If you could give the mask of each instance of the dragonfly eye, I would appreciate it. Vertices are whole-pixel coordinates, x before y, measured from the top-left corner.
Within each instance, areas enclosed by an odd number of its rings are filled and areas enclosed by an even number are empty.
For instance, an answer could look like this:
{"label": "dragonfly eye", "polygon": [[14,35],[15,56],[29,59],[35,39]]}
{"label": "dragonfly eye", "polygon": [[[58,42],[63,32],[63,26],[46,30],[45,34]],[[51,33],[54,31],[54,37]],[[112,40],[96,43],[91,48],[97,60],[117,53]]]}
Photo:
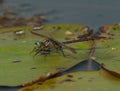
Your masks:
{"label": "dragonfly eye", "polygon": [[35,45],[38,47],[42,46],[41,45],[41,42],[37,41],[36,43],[35,41]]}

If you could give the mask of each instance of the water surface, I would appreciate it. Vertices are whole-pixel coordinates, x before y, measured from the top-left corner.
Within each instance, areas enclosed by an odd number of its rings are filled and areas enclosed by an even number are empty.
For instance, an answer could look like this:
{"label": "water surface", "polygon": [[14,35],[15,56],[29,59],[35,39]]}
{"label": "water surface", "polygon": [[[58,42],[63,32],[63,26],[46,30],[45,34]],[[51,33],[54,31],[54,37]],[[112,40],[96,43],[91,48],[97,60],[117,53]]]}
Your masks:
{"label": "water surface", "polygon": [[82,24],[90,26],[94,28],[98,27],[102,25],[107,24],[119,23],[120,19],[119,17],[120,15],[120,11],[119,13],[120,7],[120,0],[86,0],[49,0],[51,1],[45,0],[4,0],[2,7],[3,8],[7,6],[13,5],[17,7],[24,7],[22,6],[27,5],[26,8],[27,8],[26,10],[22,10],[20,11],[22,15],[29,17],[30,16],[33,14],[40,14],[44,13],[45,15],[46,16],[52,20],[52,21],[49,22],[49,24],[54,24],[59,23],[59,24],[63,23],[78,24]]}

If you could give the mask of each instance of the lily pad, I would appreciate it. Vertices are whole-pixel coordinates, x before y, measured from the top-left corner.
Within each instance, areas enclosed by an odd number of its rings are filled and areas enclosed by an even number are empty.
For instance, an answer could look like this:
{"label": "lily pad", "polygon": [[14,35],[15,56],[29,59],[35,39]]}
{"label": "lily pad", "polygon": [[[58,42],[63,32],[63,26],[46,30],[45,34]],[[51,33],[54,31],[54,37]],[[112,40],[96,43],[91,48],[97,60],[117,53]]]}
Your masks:
{"label": "lily pad", "polygon": [[[27,26],[25,27],[8,28],[0,29],[0,75],[0,86],[18,86],[28,82],[30,82],[39,77],[44,75],[49,72],[51,72],[57,69],[66,69],[76,64],[87,57],[86,55],[85,55],[88,50],[82,51],[90,47],[85,45],[85,43],[71,44],[67,46],[77,47],[75,48],[81,48],[82,50],[79,50],[77,54],[74,54],[67,50],[65,50],[65,54],[69,56],[65,57],[64,58],[61,54],[57,53],[50,54],[50,55],[46,57],[42,55],[40,55],[34,56],[34,53],[30,53],[34,47],[34,43],[37,41],[40,41],[44,39],[40,37],[32,34],[31,35],[30,30],[32,30],[32,27]],[[66,35],[65,36],[65,31],[72,31],[76,29],[80,30],[82,26],[80,25],[69,25],[65,24],[67,25],[47,25],[41,30],[35,30],[41,33],[49,36],[50,35],[57,40],[62,41],[66,40],[64,39]],[[25,31],[25,35],[15,35],[13,32],[17,30],[21,30]]]}
{"label": "lily pad", "polygon": [[107,28],[106,32],[102,33],[102,36],[110,38],[111,39],[106,40],[96,41],[97,43],[98,50],[96,47],[96,51],[94,56],[96,57],[96,60],[102,64],[104,64],[104,66],[111,70],[116,71],[119,73],[120,73],[120,69],[119,65],[120,61],[120,57],[119,53],[120,55],[120,49],[119,51],[120,47],[120,26],[117,24],[113,24],[115,25],[107,25],[108,29]]}
{"label": "lily pad", "polygon": [[[89,57],[89,53],[91,46],[91,41],[78,42],[76,43],[68,44],[66,45],[75,48],[77,52],[77,54],[75,54],[68,50],[64,49],[66,56],[67,57],[63,57],[60,53],[52,53],[49,55],[45,57],[44,55],[39,55],[35,56],[33,52],[32,54],[31,52],[34,47],[34,43],[37,41],[41,41],[45,39],[43,38],[42,38],[33,34],[31,34],[32,27],[19,27],[15,28],[1,29],[0,36],[0,43],[1,41],[0,48],[1,46],[0,53],[0,78],[1,80],[0,85],[3,86],[20,86],[28,83],[28,87],[24,87],[18,91],[24,91],[43,90],[50,91],[52,90],[59,91],[67,89],[71,91],[76,91],[81,89],[85,91],[91,90],[104,91],[114,91],[112,90],[120,91],[119,87],[120,81],[119,77],[115,77],[114,74],[119,75],[120,68],[119,65],[119,50],[117,50],[119,47],[119,28],[120,30],[119,25],[108,25],[108,27],[107,31],[109,32],[103,32],[101,33],[103,37],[107,37],[109,39],[107,40],[95,40],[96,45],[95,48],[95,54]],[[82,35],[83,33],[81,30],[83,26],[79,25],[74,25],[64,24],[62,25],[47,25],[43,28],[40,30],[34,30],[35,32],[48,36],[52,37],[52,38],[60,41],[62,42],[67,40],[64,39],[74,39],[78,33]],[[87,66],[83,64],[89,64],[88,60],[87,59],[91,60],[95,60],[99,63],[93,63],[95,62],[91,61],[93,66],[95,65],[97,71],[91,72],[85,72],[80,70],[86,68],[86,67]],[[47,74],[47,73],[55,71],[59,69],[64,69],[63,74],[56,77],[56,73],[51,74]],[[25,35],[14,35],[12,32],[16,30],[23,30],[25,31]],[[80,69],[77,73],[74,68],[80,66]],[[35,83],[30,85],[29,87],[29,83]],[[101,67],[101,71],[100,68],[97,67]],[[55,79],[54,77],[55,74]]]}
{"label": "lily pad", "polygon": [[62,91],[67,89],[67,90],[71,91],[75,91],[82,90],[86,91],[90,90],[95,91],[114,91],[112,90],[118,91],[120,90],[119,86],[120,82],[120,80],[113,78],[115,77],[111,78],[108,76],[101,75],[104,74],[100,71],[86,72],[80,71],[78,72],[70,73],[56,78],[50,79],[44,82],[45,83],[40,83],[40,82],[31,86],[25,87],[17,91],[42,91],[40,90],[44,91],[42,90],[47,91]]}
{"label": "lily pad", "polygon": [[[86,91],[90,90],[95,91],[111,91],[115,90],[118,91],[120,90],[119,86],[120,82],[120,76],[119,71],[120,73],[119,61],[119,57],[120,51],[116,49],[120,48],[119,47],[119,43],[120,31],[119,31],[120,29],[118,25],[108,25],[109,29],[107,33],[102,33],[104,34],[100,35],[108,38],[108,40],[97,40],[95,41],[97,45],[96,46],[95,54],[93,55],[92,59],[94,59],[99,63],[97,64],[101,65],[101,69],[97,71],[87,72],[81,71],[81,69],[79,71],[75,72],[74,68],[79,66],[80,69],[83,65],[83,69],[84,67],[84,63],[85,65],[87,61],[86,60],[81,62],[80,65],[78,64],[74,66],[70,67],[70,69],[62,72],[64,73],[60,76],[55,78],[49,79],[45,81],[42,82],[40,81],[37,83],[27,87],[25,87],[19,90],[20,91],[31,91],[35,90],[37,91],[41,90],[48,91],[62,91],[67,89],[67,90],[71,91],[75,90],[74,91],[82,90]],[[87,55],[86,53],[85,55]],[[81,64],[82,62],[82,66]],[[97,65],[96,63],[95,65]],[[104,67],[105,65],[105,69]],[[80,49],[80,46],[79,47]]]}

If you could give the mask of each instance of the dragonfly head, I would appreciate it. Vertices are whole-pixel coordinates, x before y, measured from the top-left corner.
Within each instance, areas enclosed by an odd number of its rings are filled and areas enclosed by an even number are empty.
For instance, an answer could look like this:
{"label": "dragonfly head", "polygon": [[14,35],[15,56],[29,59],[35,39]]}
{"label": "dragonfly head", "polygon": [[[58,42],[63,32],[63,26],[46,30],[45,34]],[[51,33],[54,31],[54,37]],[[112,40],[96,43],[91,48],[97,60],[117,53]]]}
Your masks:
{"label": "dragonfly head", "polygon": [[40,41],[36,41],[38,42],[35,42],[35,46],[40,47],[41,46],[41,42]]}

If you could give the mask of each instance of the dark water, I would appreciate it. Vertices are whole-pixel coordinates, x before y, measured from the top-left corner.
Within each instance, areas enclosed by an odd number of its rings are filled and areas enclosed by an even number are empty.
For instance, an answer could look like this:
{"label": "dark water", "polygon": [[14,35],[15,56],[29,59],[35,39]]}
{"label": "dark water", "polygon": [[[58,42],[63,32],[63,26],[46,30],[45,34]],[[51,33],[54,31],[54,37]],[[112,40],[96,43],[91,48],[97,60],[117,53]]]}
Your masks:
{"label": "dark water", "polygon": [[[83,71],[93,71],[100,70],[101,69],[101,65],[94,60],[92,60],[87,59],[85,60],[84,60],[75,65],[74,65],[68,69],[57,74],[56,76],[60,76],[66,74],[74,72]],[[90,62],[91,61],[91,64]]]}
{"label": "dark water", "polygon": [[[2,8],[8,6],[13,5],[17,7],[23,7],[25,8],[19,11],[21,12],[21,14],[26,16],[28,17],[35,13],[39,14],[44,13],[51,21],[50,20],[49,24],[54,24],[59,23],[59,24],[63,23],[78,24],[82,24],[87,25],[91,27],[96,28],[102,25],[107,24],[119,23],[120,19],[120,11],[119,13],[120,7],[120,0],[86,0],[49,0],[51,1],[45,0],[4,0],[2,7]],[[26,8],[27,8],[26,11],[25,9]],[[26,7],[25,6],[26,4]]]}
{"label": "dark water", "polygon": [[[93,28],[97,28],[102,25],[107,24],[119,23],[120,21],[120,0],[2,0],[4,1],[0,3],[0,10],[3,10],[8,7],[12,6],[16,7],[16,11],[19,12],[20,12],[20,14],[26,17],[29,17],[33,15],[34,14],[41,14],[49,18],[50,20],[51,21],[47,23],[50,24],[61,24],[65,23],[72,24],[82,24],[87,25]],[[16,89],[11,89],[0,88],[0,91],[16,91]]]}
{"label": "dark water", "polygon": [[0,87],[0,91],[16,91],[20,88],[17,87],[15,88],[10,87]]}

